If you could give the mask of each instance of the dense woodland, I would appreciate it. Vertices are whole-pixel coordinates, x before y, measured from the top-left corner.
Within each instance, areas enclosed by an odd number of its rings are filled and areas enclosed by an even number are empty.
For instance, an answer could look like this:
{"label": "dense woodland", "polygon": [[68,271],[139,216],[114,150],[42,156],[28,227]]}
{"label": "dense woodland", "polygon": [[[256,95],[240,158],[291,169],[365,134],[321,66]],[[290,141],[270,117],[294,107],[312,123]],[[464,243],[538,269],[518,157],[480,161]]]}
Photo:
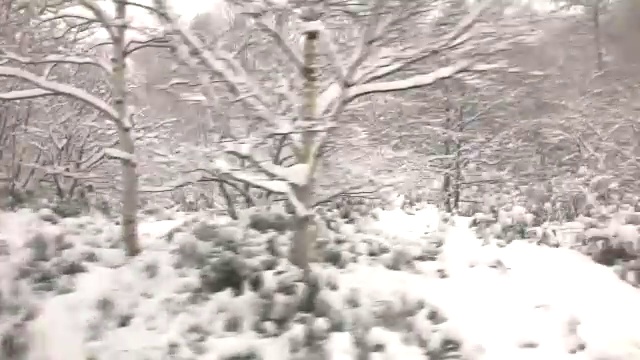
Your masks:
{"label": "dense woodland", "polygon": [[299,219],[301,238],[315,206],[344,198],[376,198],[379,190],[391,187],[403,193],[438,204],[445,209],[471,213],[515,201],[525,201],[531,209],[552,202],[556,218],[574,219],[604,177],[629,194],[634,194],[638,172],[637,77],[640,54],[635,40],[640,29],[634,20],[640,13],[638,2],[592,0],[559,3],[549,11],[497,0],[468,4],[463,1],[328,1],[311,3],[291,1],[223,2],[193,18],[181,18],[178,4],[80,0],[46,3],[3,0],[0,31],[0,107],[0,173],[8,208],[45,200],[69,212],[95,207],[122,216],[123,236],[132,254],[136,253],[136,214],[143,208],[179,206],[187,211],[213,207],[234,216],[239,208],[283,202]]}

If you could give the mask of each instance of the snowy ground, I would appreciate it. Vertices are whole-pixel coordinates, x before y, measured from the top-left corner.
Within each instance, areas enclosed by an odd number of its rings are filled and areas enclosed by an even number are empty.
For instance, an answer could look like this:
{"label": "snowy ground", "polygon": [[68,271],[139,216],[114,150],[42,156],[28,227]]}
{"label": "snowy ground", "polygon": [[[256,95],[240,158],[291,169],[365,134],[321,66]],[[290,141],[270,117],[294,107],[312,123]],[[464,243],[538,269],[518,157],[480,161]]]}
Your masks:
{"label": "snowy ground", "polygon": [[[414,216],[395,211],[378,213],[379,222],[369,225],[371,235],[362,235],[358,226],[343,225],[333,243],[340,244],[338,266],[322,264],[317,268],[319,289],[311,314],[297,312],[304,287],[297,279],[298,273],[279,260],[263,256],[265,243],[286,242],[286,234],[262,233],[226,225],[226,218],[198,220],[196,215],[174,214],[170,220],[147,220],[139,226],[144,253],[135,259],[126,259],[117,241],[118,227],[102,218],[53,219],[49,213],[34,214],[27,211],[0,214],[0,238],[4,244],[0,266],[0,330],[4,334],[1,358],[10,358],[8,352],[27,354],[22,358],[35,360],[250,359],[280,360],[291,359],[432,359],[453,358],[497,360],[559,359],[640,359],[640,292],[617,278],[611,269],[604,267],[571,250],[550,248],[517,241],[506,247],[483,245],[465,227],[451,227],[443,236],[442,254],[434,261],[418,256],[428,238],[423,235],[438,228],[437,214],[428,209]],[[210,260],[197,254],[216,252],[211,242],[203,241],[203,222],[215,229],[215,239],[234,236],[248,243],[237,252],[244,258],[255,258],[246,266],[259,269],[259,281],[244,282],[243,290],[203,291],[202,269]],[[229,256],[221,251],[215,256]]]}

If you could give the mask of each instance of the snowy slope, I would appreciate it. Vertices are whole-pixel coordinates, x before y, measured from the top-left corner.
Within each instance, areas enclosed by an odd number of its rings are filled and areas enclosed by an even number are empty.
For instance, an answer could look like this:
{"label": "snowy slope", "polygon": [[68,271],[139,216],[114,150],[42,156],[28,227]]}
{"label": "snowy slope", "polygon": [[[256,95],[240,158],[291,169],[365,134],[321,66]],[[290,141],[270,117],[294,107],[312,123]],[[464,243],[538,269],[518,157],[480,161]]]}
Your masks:
{"label": "snowy slope", "polygon": [[[276,325],[294,305],[286,292],[266,290],[278,287],[275,278],[279,271],[264,271],[261,290],[247,291],[238,296],[227,290],[200,296],[197,290],[200,285],[199,271],[194,267],[176,266],[188,246],[201,246],[184,233],[167,240],[167,235],[188,221],[178,214],[176,220],[146,221],[139,226],[145,253],[134,259],[126,259],[117,245],[117,227],[106,220],[93,218],[65,219],[56,225],[43,221],[41,216],[25,212],[0,214],[0,238],[7,242],[11,255],[4,257],[0,274],[5,295],[17,275],[34,254],[33,235],[44,228],[48,239],[75,243],[62,252],[63,257],[81,259],[86,271],[62,276],[58,283],[71,284],[66,291],[28,291],[23,296],[39,304],[36,319],[29,323],[29,359],[65,360],[108,359],[239,359],[251,352],[263,359],[276,360],[319,357],[340,360],[362,358],[362,348],[367,348],[368,358],[395,359],[426,359],[444,348],[467,359],[507,360],[514,359],[640,359],[640,292],[618,279],[612,271],[571,250],[555,249],[517,242],[503,248],[484,246],[465,227],[450,228],[446,234],[442,257],[437,261],[416,261],[412,269],[403,271],[390,270],[370,257],[360,255],[343,267],[319,266],[324,286],[315,302],[324,310],[310,318],[296,315],[283,330]],[[438,213],[429,210],[415,215],[381,212],[375,227],[403,246],[420,240],[419,234],[439,227]],[[268,292],[270,307],[266,322],[257,331],[255,325]],[[299,351],[305,338],[314,336],[320,339],[314,351]]]}

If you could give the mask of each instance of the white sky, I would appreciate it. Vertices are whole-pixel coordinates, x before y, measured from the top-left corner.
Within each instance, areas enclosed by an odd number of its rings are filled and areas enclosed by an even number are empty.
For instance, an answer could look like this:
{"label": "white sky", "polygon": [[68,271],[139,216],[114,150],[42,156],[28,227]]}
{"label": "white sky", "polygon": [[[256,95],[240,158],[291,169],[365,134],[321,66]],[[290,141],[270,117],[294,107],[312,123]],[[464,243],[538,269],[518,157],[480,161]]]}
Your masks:
{"label": "white sky", "polygon": [[170,0],[169,2],[175,11],[179,13],[186,18],[190,20],[197,15],[201,13],[209,11],[220,7],[225,5],[223,0]]}
{"label": "white sky", "polygon": [[[187,22],[191,21],[194,17],[201,13],[224,14],[226,6],[224,0],[168,0],[169,5],[176,14],[180,16],[183,21]],[[156,27],[154,18],[148,14],[147,10],[133,6],[129,6],[127,10],[128,17],[133,27],[144,28],[152,28]],[[112,0],[100,0],[99,3],[105,12],[113,15],[114,7]],[[81,6],[77,6],[66,10],[63,13],[71,13],[86,16],[90,16],[87,10]],[[152,0],[136,0],[137,3],[148,6],[152,4]],[[105,35],[99,33],[95,36],[100,37]]]}

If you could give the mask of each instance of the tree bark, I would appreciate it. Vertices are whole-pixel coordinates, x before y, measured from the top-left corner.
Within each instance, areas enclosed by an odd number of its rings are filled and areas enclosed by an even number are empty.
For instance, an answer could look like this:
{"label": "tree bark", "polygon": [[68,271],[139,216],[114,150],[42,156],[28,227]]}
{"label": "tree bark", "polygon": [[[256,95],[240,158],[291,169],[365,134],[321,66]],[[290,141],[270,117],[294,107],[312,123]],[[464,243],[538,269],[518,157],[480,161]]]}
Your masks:
{"label": "tree bark", "polygon": [[[311,127],[315,121],[318,94],[317,85],[317,76],[315,66],[319,33],[315,30],[310,30],[304,33],[304,76],[305,82],[303,90],[303,106],[305,126]],[[315,244],[316,238],[315,224],[313,219],[305,216],[296,218],[295,230],[290,255],[290,261],[295,265],[305,270],[309,270],[309,266],[314,257]],[[299,163],[308,164],[311,168],[309,181],[303,186],[295,186],[294,193],[296,198],[307,208],[312,208],[313,180],[317,162],[316,153],[318,149],[315,143],[315,133],[309,129],[302,134],[302,149],[297,155]]]}
{"label": "tree bark", "polygon": [[127,256],[137,256],[141,251],[139,243],[137,227],[138,193],[138,184],[137,165],[135,159],[135,145],[131,134],[133,125],[131,121],[127,107],[126,61],[125,52],[126,12],[127,5],[125,1],[114,0],[116,4],[116,11],[113,41],[113,72],[112,79],[114,108],[118,114],[117,131],[121,150],[129,155],[129,157],[120,159],[122,168],[123,184],[121,217],[122,215],[121,236],[126,248]]}
{"label": "tree bark", "polygon": [[596,68],[598,72],[603,71],[604,67],[604,60],[601,37],[601,29],[600,22],[601,18],[600,14],[601,6],[601,0],[593,0],[592,17],[593,33],[594,39],[594,43],[596,55]]}

